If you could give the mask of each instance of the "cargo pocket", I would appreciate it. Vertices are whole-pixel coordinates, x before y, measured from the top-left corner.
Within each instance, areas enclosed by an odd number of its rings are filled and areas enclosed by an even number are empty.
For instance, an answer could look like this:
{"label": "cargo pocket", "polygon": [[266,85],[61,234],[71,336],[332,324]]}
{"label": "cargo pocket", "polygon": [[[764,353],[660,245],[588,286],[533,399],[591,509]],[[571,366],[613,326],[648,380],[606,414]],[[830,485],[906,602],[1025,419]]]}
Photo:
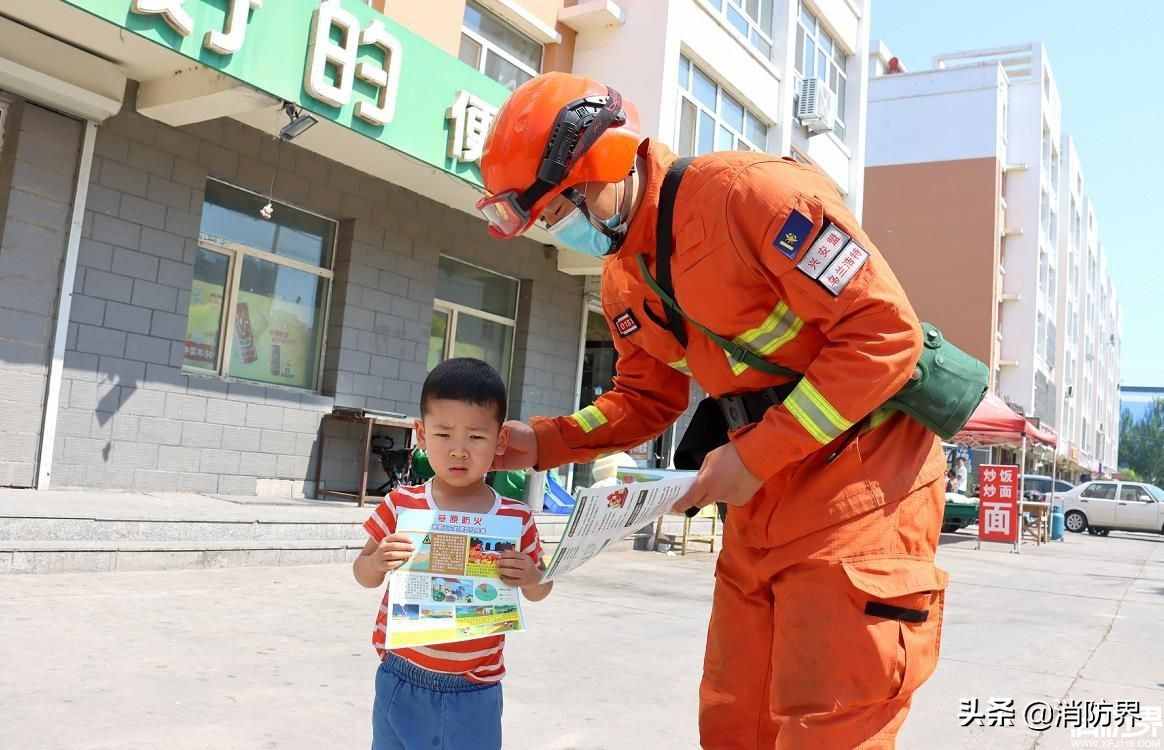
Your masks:
{"label": "cargo pocket", "polygon": [[937,657],[946,574],[924,560],[875,557],[824,566],[790,570],[774,582],[774,634],[771,694],[772,711],[779,716],[796,716],[843,711],[887,702],[913,691],[933,672]]}
{"label": "cargo pocket", "polygon": [[870,622],[896,624],[898,632],[898,646],[904,660],[897,696],[908,695],[918,688],[933,673],[938,660],[944,609],[944,595],[949,575],[929,561],[900,558],[879,558],[843,562],[842,566],[855,590],[864,595],[863,613]]}

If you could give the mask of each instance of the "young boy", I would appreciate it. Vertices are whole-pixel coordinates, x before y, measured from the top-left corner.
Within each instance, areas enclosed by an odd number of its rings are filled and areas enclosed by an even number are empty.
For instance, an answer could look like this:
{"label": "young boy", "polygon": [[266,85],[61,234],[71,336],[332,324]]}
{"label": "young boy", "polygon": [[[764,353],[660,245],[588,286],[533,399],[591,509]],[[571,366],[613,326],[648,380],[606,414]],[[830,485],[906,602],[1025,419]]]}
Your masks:
{"label": "young boy", "polygon": [[[502,552],[498,566],[502,582],[519,587],[527,600],[538,601],[549,595],[553,583],[542,583],[542,548],[531,510],[522,503],[498,496],[484,481],[495,457],[504,454],[509,437],[502,427],[507,408],[506,387],[497,372],[486,363],[476,359],[462,358],[447,360],[432,370],[423,386],[416,430],[419,444],[425,449],[436,476],[423,486],[397,489],[390,494],[364,525],[371,537],[353,564],[355,579],[368,589],[382,586],[386,575],[406,562],[414,551],[408,536],[396,534],[396,513],[403,509],[434,509],[516,517],[524,523],[519,549]],[[389,595],[386,589],[373,634],[373,643],[382,661],[376,677],[373,716],[373,750],[500,750],[504,635],[446,644],[389,650],[385,647]]]}

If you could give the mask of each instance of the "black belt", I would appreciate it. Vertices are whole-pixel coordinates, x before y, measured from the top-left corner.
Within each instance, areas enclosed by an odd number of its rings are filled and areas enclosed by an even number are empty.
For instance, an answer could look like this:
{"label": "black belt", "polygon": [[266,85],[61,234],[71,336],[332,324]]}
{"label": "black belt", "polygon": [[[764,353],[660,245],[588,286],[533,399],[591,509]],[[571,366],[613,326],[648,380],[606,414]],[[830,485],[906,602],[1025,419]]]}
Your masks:
{"label": "black belt", "polygon": [[[704,399],[697,408],[674,453],[674,464],[676,468],[686,470],[699,470],[707,454],[727,443],[731,432],[763,420],[768,409],[783,402],[796,386],[794,381],[785,384],[757,391],[732,394],[717,398],[709,397]],[[686,513],[689,518],[698,514],[700,508],[690,508]],[[721,520],[725,514],[726,506],[720,504]]]}
{"label": "black belt", "polygon": [[761,390],[723,396],[716,399],[727,425],[727,430],[731,432],[761,421],[768,409],[781,403],[789,396],[796,386],[794,381],[785,384]]}

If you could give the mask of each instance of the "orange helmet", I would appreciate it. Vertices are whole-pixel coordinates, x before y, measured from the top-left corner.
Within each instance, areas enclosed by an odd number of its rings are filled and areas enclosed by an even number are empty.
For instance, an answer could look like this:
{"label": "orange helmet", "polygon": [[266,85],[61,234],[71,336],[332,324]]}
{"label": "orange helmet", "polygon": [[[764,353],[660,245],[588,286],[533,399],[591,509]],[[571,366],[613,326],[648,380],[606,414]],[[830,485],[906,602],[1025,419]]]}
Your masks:
{"label": "orange helmet", "polygon": [[640,140],[637,111],[617,91],[588,78],[556,72],[540,75],[518,87],[500,109],[490,128],[479,165],[483,181],[490,195],[478,201],[477,207],[489,222],[490,233],[499,238],[511,238],[526,232],[555,197],[574,185],[590,182],[618,182],[630,174]]}

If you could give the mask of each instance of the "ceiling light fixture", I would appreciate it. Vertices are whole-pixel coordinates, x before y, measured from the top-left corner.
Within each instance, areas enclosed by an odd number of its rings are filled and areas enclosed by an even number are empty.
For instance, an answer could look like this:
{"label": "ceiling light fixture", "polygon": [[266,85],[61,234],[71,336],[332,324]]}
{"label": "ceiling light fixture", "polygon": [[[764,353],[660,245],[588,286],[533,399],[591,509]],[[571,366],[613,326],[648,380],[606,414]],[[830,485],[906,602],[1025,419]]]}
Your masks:
{"label": "ceiling light fixture", "polygon": [[289,123],[282,128],[278,135],[279,139],[285,141],[292,141],[317,124],[319,120],[310,114],[305,114],[302,109],[289,102],[284,102],[283,110],[289,119]]}

